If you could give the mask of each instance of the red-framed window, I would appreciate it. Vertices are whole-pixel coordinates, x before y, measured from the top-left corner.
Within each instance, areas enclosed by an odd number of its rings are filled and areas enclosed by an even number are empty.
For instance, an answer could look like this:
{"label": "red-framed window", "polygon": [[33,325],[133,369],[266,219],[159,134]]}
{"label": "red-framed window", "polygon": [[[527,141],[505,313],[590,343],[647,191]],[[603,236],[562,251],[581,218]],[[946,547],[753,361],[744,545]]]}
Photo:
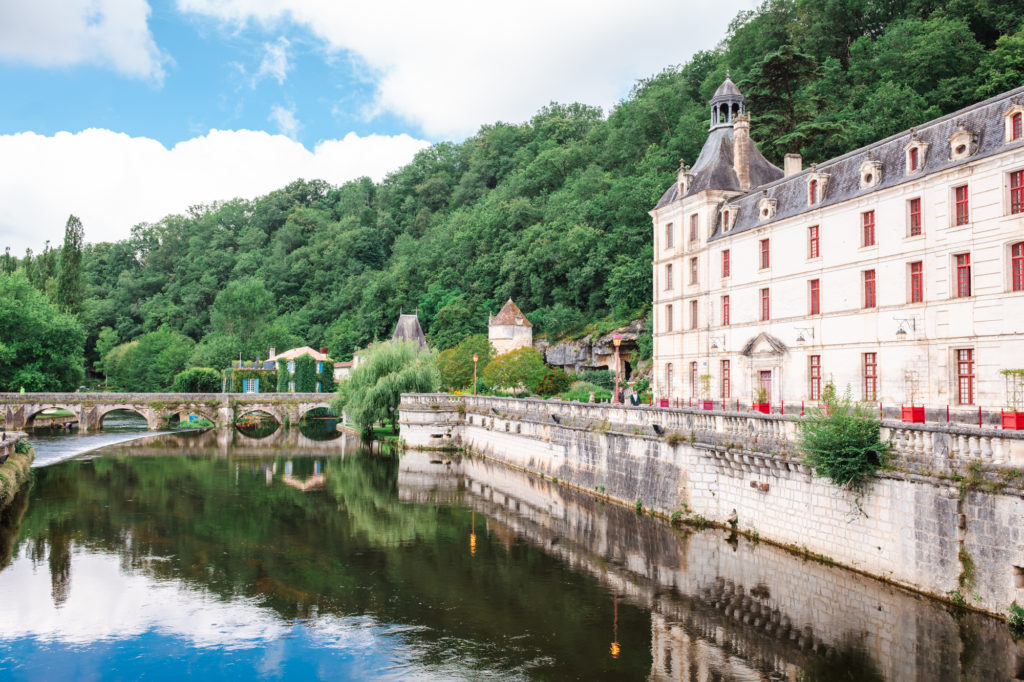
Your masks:
{"label": "red-framed window", "polygon": [[863,399],[866,401],[876,401],[878,386],[877,354],[873,352],[863,354]]}
{"label": "red-framed window", "polygon": [[816,179],[810,181],[809,186],[809,204],[814,204],[818,203],[818,182]]}
{"label": "red-framed window", "polygon": [[819,226],[815,225],[808,228],[808,257],[812,259],[820,257],[820,243]]}
{"label": "red-framed window", "polygon": [[909,200],[909,229],[908,231],[910,236],[916,236],[920,235],[922,230],[921,213],[921,202],[920,198],[914,198]]}
{"label": "red-framed window", "polygon": [[1012,245],[1010,250],[1011,260],[1011,290],[1016,292],[1019,291],[1024,291],[1024,242],[1019,242]]}
{"label": "red-framed window", "polygon": [[812,279],[809,283],[809,315],[816,315],[820,314],[820,279]]}
{"label": "red-framed window", "polygon": [[690,301],[690,329],[697,329],[698,325],[698,303],[695,299]]}
{"label": "red-framed window", "polygon": [[691,242],[697,241],[698,235],[698,214],[692,214],[690,217],[690,234],[689,238]]}
{"label": "red-framed window", "polygon": [[665,269],[665,289],[670,291],[673,287],[673,277],[672,264],[666,264]]}
{"label": "red-framed window", "polygon": [[909,263],[910,291],[909,303],[919,303],[923,301],[923,265],[922,261],[917,261]]}
{"label": "red-framed window", "polygon": [[721,362],[721,398],[725,399],[730,397],[731,391],[730,361],[724,358]]}
{"label": "red-framed window", "polygon": [[730,325],[730,299],[729,295],[724,295],[721,300],[722,302],[722,325],[726,326]]}
{"label": "red-framed window", "polygon": [[862,212],[862,246],[870,246],[875,245],[875,213],[872,209],[871,211]]}
{"label": "red-framed window", "polygon": [[665,226],[665,249],[673,248],[673,224],[668,222]]}
{"label": "red-framed window", "polygon": [[673,308],[672,304],[665,305],[665,331],[669,332],[673,331]]}
{"label": "red-framed window", "polygon": [[690,368],[690,373],[691,395],[695,397],[697,396],[697,384],[698,376],[697,361],[692,361]]}
{"label": "red-framed window", "polygon": [[770,249],[769,238],[760,239],[760,269],[766,269],[770,267]]}
{"label": "red-framed window", "polygon": [[968,191],[967,184],[954,188],[955,218],[955,225],[959,226],[967,224],[969,220]]}
{"label": "red-framed window", "polygon": [[728,211],[724,211],[722,215],[723,232],[728,232],[729,228],[729,217],[730,215]]}
{"label": "red-framed window", "polygon": [[1011,140],[1016,140],[1021,139],[1024,134],[1024,117],[1019,111],[1011,117]]}
{"label": "red-framed window", "polygon": [[962,405],[974,404],[974,388],[975,382],[973,349],[957,349],[957,385],[958,403]]}
{"label": "red-framed window", "polygon": [[770,320],[770,293],[769,288],[762,288],[760,291],[760,317],[761,321],[766,321]]}
{"label": "red-framed window", "polygon": [[698,259],[694,257],[690,259],[690,284],[692,285],[697,284],[698,278]]}
{"label": "red-framed window", "polygon": [[809,358],[809,400],[821,400],[821,355],[811,355]]}
{"label": "red-framed window", "polygon": [[872,308],[876,307],[876,288],[875,269],[863,271],[864,306],[864,308]]}
{"label": "red-framed window", "polygon": [[667,363],[665,367],[665,375],[666,383],[665,387],[666,397],[670,397],[672,392],[673,372],[673,367],[672,363]]}
{"label": "red-framed window", "polygon": [[909,149],[909,171],[917,171],[919,164],[919,149],[916,147]]}
{"label": "red-framed window", "polygon": [[722,277],[725,278],[730,276],[730,250],[725,248],[722,252],[722,263],[721,267],[722,273]]}
{"label": "red-framed window", "polygon": [[956,297],[967,297],[971,296],[971,273],[970,254],[959,254],[955,256],[956,270]]}
{"label": "red-framed window", "polygon": [[1010,206],[1011,214],[1024,213],[1024,170],[1010,172]]}

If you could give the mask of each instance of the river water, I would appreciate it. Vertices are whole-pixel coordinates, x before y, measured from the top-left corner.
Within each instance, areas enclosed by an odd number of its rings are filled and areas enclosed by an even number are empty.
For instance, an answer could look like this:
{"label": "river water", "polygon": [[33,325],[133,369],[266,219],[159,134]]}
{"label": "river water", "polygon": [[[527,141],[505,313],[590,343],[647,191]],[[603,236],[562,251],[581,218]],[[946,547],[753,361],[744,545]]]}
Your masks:
{"label": "river water", "polygon": [[326,430],[293,428],[257,438],[229,430],[139,436],[130,422],[102,435],[40,437],[34,481],[0,516],[0,680],[243,678],[298,679],[787,680],[1020,680],[1024,654],[1000,621],[951,608],[859,575],[717,530],[687,532],[560,485],[479,458],[412,452],[399,457],[368,453],[347,437],[323,440]]}

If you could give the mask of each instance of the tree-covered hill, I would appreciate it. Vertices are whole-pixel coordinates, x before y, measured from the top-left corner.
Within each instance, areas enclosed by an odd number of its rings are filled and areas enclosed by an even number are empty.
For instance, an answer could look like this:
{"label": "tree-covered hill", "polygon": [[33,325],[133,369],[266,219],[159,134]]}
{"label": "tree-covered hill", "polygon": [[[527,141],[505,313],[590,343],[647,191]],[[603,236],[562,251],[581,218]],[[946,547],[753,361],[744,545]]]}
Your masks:
{"label": "tree-covered hill", "polygon": [[[79,317],[90,337],[85,348],[93,361],[100,329],[111,327],[104,344],[130,341],[164,326],[195,341],[191,363],[219,368],[238,356],[265,356],[267,346],[328,346],[335,358],[346,359],[354,348],[389,333],[400,311],[417,311],[431,341],[443,349],[484,328],[487,318],[511,295],[544,335],[565,332],[610,313],[621,319],[644,312],[651,297],[651,229],[648,211],[672,180],[680,159],[695,160],[708,131],[708,100],[729,71],[748,99],[753,135],[763,152],[778,165],[786,152],[800,151],[806,163],[820,161],[1024,83],[1024,13],[1018,0],[769,0],[756,11],[738,15],[720,46],[640,82],[608,115],[586,104],[550,104],[524,124],[493,123],[461,143],[437,143],[378,184],[364,178],[338,187],[303,179],[256,200],[231,200],[135,227],[127,241],[86,245],[82,261],[86,290]],[[35,286],[56,298],[60,248],[33,257],[4,259],[3,270],[23,268]]]}

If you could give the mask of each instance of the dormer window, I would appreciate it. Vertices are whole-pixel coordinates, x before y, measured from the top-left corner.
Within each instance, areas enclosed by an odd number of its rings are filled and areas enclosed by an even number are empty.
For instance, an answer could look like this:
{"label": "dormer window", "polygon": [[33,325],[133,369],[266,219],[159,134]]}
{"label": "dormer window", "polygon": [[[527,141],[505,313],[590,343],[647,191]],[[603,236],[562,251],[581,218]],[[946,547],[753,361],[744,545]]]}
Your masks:
{"label": "dormer window", "polygon": [[775,216],[776,206],[776,200],[765,197],[759,201],[758,209],[758,213],[760,220],[767,220],[772,218]]}
{"label": "dormer window", "polygon": [[736,217],[738,210],[738,208],[734,206],[728,206],[722,209],[722,220],[721,224],[723,233],[728,232],[735,224]]}
{"label": "dormer window", "polygon": [[1024,105],[1017,103],[1004,113],[1005,121],[1005,140],[1007,143],[1024,141]]}
{"label": "dormer window", "polygon": [[975,135],[965,129],[961,123],[953,134],[948,138],[950,145],[950,160],[960,160],[968,157],[976,151]]}
{"label": "dormer window", "polygon": [[807,196],[808,205],[817,205],[824,199],[827,189],[829,179],[829,175],[817,172],[815,167],[812,166],[812,173],[808,175]]}
{"label": "dormer window", "polygon": [[929,144],[923,141],[915,134],[910,141],[905,147],[905,174],[908,175],[918,172],[922,169],[925,163],[927,151]]}
{"label": "dormer window", "polygon": [[860,167],[860,189],[867,189],[875,186],[879,184],[881,180],[881,173],[882,167],[880,161],[869,159],[863,162]]}
{"label": "dormer window", "polygon": [[690,172],[690,167],[686,165],[683,159],[680,159],[680,165],[677,171],[678,195],[680,197],[684,196],[688,191],[692,182],[693,176]]}

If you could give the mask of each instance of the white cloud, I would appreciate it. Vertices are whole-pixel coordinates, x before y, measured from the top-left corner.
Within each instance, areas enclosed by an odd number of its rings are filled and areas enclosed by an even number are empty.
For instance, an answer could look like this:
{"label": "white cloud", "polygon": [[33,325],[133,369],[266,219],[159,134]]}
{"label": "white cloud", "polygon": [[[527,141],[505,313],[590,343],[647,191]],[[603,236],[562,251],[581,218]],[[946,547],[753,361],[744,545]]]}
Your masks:
{"label": "white cloud", "polygon": [[300,124],[296,117],[294,105],[288,108],[278,105],[273,105],[268,119],[276,124],[280,133],[292,139],[296,138]]}
{"label": "white cloud", "polygon": [[184,212],[191,205],[238,197],[251,198],[282,187],[297,178],[320,179],[336,184],[365,175],[377,180],[411,160],[427,143],[404,134],[393,136],[347,134],[343,139],[322,141],[311,151],[285,136],[246,130],[232,131],[214,130],[168,149],[155,140],[99,129],[91,129],[76,133],[62,132],[49,137],[30,132],[0,136],[0,248],[9,245],[20,256],[28,246],[38,253],[47,238],[55,245],[63,240],[63,225],[71,212],[83,220],[86,242],[96,242],[127,238],[131,227],[140,222],[153,222],[170,213]]}
{"label": "white cloud", "polygon": [[286,80],[290,65],[288,55],[288,49],[290,42],[283,36],[273,43],[264,43],[265,52],[252,84],[254,88],[258,81],[265,77],[272,77],[281,85]]}
{"label": "white cloud", "polygon": [[41,67],[62,67],[85,63],[108,67],[128,76],[163,83],[164,65],[170,58],[159,50],[149,29],[148,22],[151,10],[146,0],[15,0],[0,3],[0,61],[22,62]]}
{"label": "white cloud", "polygon": [[538,108],[553,100],[611,106],[625,95],[634,81],[689,58],[696,50],[713,48],[738,10],[755,8],[759,0],[725,0],[713,3],[680,3],[674,0],[558,0],[523,0],[511,3],[468,2],[464,0],[345,2],[330,0],[178,0],[178,9],[232,23],[259,22],[267,26],[290,21],[307,28],[335,51],[350,51],[375,75],[378,86],[376,109],[395,113],[421,125],[428,135],[460,137],[474,132],[480,124],[497,120],[516,121],[528,119]]}

